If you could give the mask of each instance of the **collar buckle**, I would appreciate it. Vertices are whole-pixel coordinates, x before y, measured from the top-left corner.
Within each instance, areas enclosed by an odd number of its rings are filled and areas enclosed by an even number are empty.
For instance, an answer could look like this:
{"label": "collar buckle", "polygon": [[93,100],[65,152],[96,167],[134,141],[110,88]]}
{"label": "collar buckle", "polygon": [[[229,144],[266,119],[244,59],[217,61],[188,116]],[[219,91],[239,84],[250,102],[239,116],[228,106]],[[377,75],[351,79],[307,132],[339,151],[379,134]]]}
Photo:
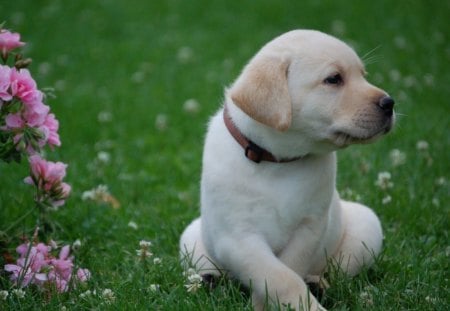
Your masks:
{"label": "collar buckle", "polygon": [[252,161],[256,163],[260,163],[263,157],[265,150],[260,147],[252,142],[248,140],[248,144],[245,148],[245,156]]}

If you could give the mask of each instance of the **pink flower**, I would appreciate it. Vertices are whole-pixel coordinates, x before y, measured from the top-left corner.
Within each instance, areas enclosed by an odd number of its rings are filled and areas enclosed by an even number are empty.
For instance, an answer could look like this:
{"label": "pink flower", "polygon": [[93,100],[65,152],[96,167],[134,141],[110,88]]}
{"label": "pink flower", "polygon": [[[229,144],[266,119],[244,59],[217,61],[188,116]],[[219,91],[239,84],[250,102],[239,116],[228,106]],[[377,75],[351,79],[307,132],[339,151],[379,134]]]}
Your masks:
{"label": "pink flower", "polygon": [[[47,144],[51,147],[61,145],[60,137],[58,133],[59,123],[54,114],[49,113],[51,108],[43,103],[44,97],[44,93],[37,89],[37,85],[29,70],[24,68],[18,69],[0,65],[0,109],[14,99],[14,104],[17,100],[17,105],[5,106],[8,108],[4,112],[5,123],[0,129],[7,132],[8,135],[13,137],[14,147],[20,153],[24,152],[30,155],[37,153]],[[20,35],[11,33],[12,32],[0,29],[0,49],[4,47],[4,53],[12,49],[24,45],[20,40]]]}
{"label": "pink flower", "polygon": [[36,180],[37,181],[46,173],[47,167],[47,162],[38,155],[34,155],[29,158],[31,169],[31,176],[26,178],[25,182],[29,184],[36,184]]}
{"label": "pink flower", "polygon": [[69,184],[65,183],[61,183],[60,192],[59,197],[61,197],[61,199],[53,201],[52,204],[55,207],[59,207],[65,204],[65,199],[66,198],[70,195],[71,190],[71,186]]}
{"label": "pink flower", "polygon": [[50,110],[50,108],[46,105],[39,101],[35,101],[27,106],[25,106],[23,116],[26,122],[29,127],[38,127],[44,124],[45,121]]}
{"label": "pink flower", "polygon": [[6,101],[12,100],[12,96],[9,92],[9,90],[11,82],[11,68],[7,66],[0,65],[0,103],[2,101],[1,100]]}
{"label": "pink flower", "polygon": [[41,181],[51,186],[61,182],[64,177],[65,177],[67,165],[61,162],[56,162],[47,161],[43,159],[38,155],[34,155],[29,158],[30,162],[32,178],[35,181]]}
{"label": "pink flower", "polygon": [[68,290],[68,285],[71,279],[72,274],[73,262],[72,263],[73,258],[69,257],[70,251],[70,246],[66,244],[61,250],[59,254],[59,259],[50,259],[50,263],[53,267],[53,270],[48,274],[49,279],[55,282],[57,290],[60,292],[64,292]]}
{"label": "pink flower", "polygon": [[53,280],[54,284],[55,283],[57,291],[61,293],[66,292],[69,290],[68,281],[59,277],[60,276],[56,276]]}
{"label": "pink flower", "polygon": [[20,256],[17,260],[16,264],[8,264],[4,266],[4,270],[11,273],[10,278],[17,286],[24,287],[34,284],[47,290],[48,285],[53,285],[58,292],[65,292],[69,290],[69,284],[76,286],[76,281],[81,282],[86,282],[90,277],[90,271],[87,269],[79,268],[76,273],[76,278],[72,279],[73,267],[73,256],[70,256],[70,245],[65,245],[60,251],[57,259],[51,253],[52,247],[56,247],[53,241],[49,241],[52,246],[43,243],[33,244],[25,243],[18,246],[16,250]]}
{"label": "pink flower", "polygon": [[69,259],[53,259],[49,262],[54,268],[54,272],[55,270],[56,277],[69,281],[71,276],[73,264],[71,260]]}
{"label": "pink flower", "polygon": [[56,270],[57,269],[52,269],[47,275],[48,281],[54,285],[55,285],[57,291],[61,293],[66,292],[69,290],[69,284],[70,278],[67,280],[63,278],[59,274]]}
{"label": "pink flower", "polygon": [[53,115],[52,113],[47,115],[43,124],[43,126],[41,126],[41,130],[42,130],[46,138],[48,144],[52,146],[60,146],[61,144],[58,132],[59,127],[59,123],[54,114]]}
{"label": "pink flower", "polygon": [[14,114],[8,114],[5,119],[6,125],[9,129],[19,129],[24,127],[25,126],[25,122],[19,112]]}
{"label": "pink flower", "polygon": [[87,269],[79,268],[77,271],[77,277],[79,281],[84,282],[88,281],[90,279],[91,275],[90,271]]}
{"label": "pink flower", "polygon": [[25,43],[20,41],[20,34],[16,33],[11,33],[10,31],[6,30],[2,29],[4,30],[0,30],[0,48],[2,55],[6,56],[7,52],[8,52],[16,48],[23,46]]}
{"label": "pink flower", "polygon": [[60,183],[65,176],[66,174],[66,169],[67,165],[61,162],[52,162],[48,161],[47,164],[47,170],[44,175],[44,180],[48,182],[53,185]]}
{"label": "pink flower", "polygon": [[48,257],[49,253],[52,249],[52,247],[47,245],[43,243],[38,243],[35,247],[37,248],[35,249],[45,257]]}
{"label": "pink flower", "polygon": [[20,285],[24,287],[30,284],[39,284],[46,279],[46,275],[41,271],[48,267],[48,260],[47,260],[49,248],[44,244],[40,243],[30,247],[30,243],[25,243],[18,246],[16,250],[20,256],[16,264],[9,264],[4,267],[5,271],[12,272],[11,279],[17,282],[21,282]]}
{"label": "pink flower", "polygon": [[[8,114],[5,118],[6,130],[15,130],[14,142],[18,145],[23,137],[23,131],[27,128],[36,128],[42,133],[33,138],[40,148],[44,147],[50,137],[53,145],[58,142],[59,138],[58,134],[54,132],[54,127],[50,129],[45,126],[48,118],[49,107],[41,103],[37,102],[36,103],[25,108],[23,113],[19,112],[14,114]],[[27,146],[27,150],[30,155],[34,153],[38,150],[34,150],[33,145],[26,141]],[[50,126],[54,125],[50,121]]]}
{"label": "pink flower", "polygon": [[66,169],[67,165],[61,162],[53,162],[44,160],[38,155],[34,155],[29,158],[31,169],[31,176],[27,177],[24,181],[29,184],[36,186],[40,193],[37,200],[41,202],[50,204],[53,207],[58,207],[64,204],[65,199],[69,196],[71,190],[70,186],[62,181],[66,174]]}
{"label": "pink flower", "polygon": [[21,266],[12,264],[8,264],[4,266],[4,270],[12,273],[11,278],[12,282],[13,281],[19,282],[19,278],[21,280],[21,284],[19,284],[23,287],[25,287],[31,283],[33,279],[33,274],[30,268],[25,269]]}
{"label": "pink flower", "polygon": [[65,246],[61,249],[61,250],[59,254],[59,259],[63,260],[67,260],[69,257],[70,251],[70,247],[71,246],[67,245]]}
{"label": "pink flower", "polygon": [[11,95],[18,97],[22,101],[26,104],[30,104],[36,101],[42,101],[42,94],[37,88],[37,86],[28,69],[22,69],[18,70],[15,68],[11,68]]}
{"label": "pink flower", "polygon": [[27,252],[28,252],[29,245],[28,243],[24,243],[20,245],[16,248],[16,252],[21,256],[19,257],[25,257]]}

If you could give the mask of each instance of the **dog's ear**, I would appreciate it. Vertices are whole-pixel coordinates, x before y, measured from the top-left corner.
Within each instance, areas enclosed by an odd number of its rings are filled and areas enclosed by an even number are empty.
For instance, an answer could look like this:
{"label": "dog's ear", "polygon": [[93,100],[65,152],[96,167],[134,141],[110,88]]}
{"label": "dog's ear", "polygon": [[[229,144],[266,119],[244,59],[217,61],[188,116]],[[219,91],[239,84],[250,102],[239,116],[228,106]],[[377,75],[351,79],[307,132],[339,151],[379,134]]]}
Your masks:
{"label": "dog's ear", "polygon": [[287,78],[289,65],[289,61],[280,58],[269,56],[262,57],[260,56],[253,59],[244,69],[242,73],[229,90],[229,94],[234,103],[243,111],[252,118],[257,121],[280,131],[285,131],[291,126],[292,112],[292,106],[288,86]]}

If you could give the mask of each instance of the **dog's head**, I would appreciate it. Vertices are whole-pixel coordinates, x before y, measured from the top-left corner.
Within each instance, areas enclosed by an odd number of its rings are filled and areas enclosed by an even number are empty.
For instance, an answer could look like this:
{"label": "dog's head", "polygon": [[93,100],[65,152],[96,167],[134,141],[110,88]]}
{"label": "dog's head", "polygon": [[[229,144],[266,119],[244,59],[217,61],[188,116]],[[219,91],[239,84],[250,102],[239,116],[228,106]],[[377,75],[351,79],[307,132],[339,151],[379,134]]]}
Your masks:
{"label": "dog's head", "polygon": [[242,73],[228,91],[228,94],[236,105],[251,118],[280,132],[297,131],[319,145],[338,148],[354,143],[365,143],[373,141],[392,128],[395,118],[393,109],[394,101],[386,92],[366,82],[364,65],[357,55],[348,45],[333,37],[317,31],[305,30],[296,30],[287,33],[271,41],[260,50],[244,69]]}

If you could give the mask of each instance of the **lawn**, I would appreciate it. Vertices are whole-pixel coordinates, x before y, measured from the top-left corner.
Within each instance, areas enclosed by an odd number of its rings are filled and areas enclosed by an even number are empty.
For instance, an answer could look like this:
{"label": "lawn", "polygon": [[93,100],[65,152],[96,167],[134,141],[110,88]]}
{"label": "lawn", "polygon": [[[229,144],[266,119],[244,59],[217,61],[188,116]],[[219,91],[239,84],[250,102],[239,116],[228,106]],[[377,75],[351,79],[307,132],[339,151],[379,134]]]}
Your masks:
{"label": "lawn", "polygon": [[[0,302],[0,310],[84,310],[252,310],[248,294],[232,281],[224,280],[214,289],[204,287],[189,293],[185,286],[187,280],[178,261],[178,239],[184,227],[199,214],[199,184],[203,138],[209,116],[220,106],[224,87],[233,81],[249,58],[267,41],[292,28],[311,28],[334,34],[352,45],[361,56],[370,53],[366,61],[370,81],[389,91],[397,103],[398,122],[394,131],[376,144],[352,147],[339,152],[338,188],[345,198],[358,199],[374,209],[382,220],[385,238],[384,249],[375,266],[351,280],[332,272],[329,276],[330,288],[322,299],[323,306],[332,310],[450,310],[449,273],[450,246],[449,231],[449,177],[450,19],[450,1],[257,1],[111,1],[16,0],[0,2],[0,21],[6,21],[5,27],[21,34],[27,44],[23,51],[33,62],[30,69],[40,88],[53,87],[56,97],[47,100],[60,122],[61,148],[45,151],[48,159],[68,163],[66,181],[72,185],[72,195],[65,205],[50,216],[57,229],[48,236],[62,245],[78,240],[82,243],[74,253],[76,265],[90,269],[92,275],[89,281],[64,294],[49,294],[32,287],[25,288],[25,298],[15,296],[7,274],[2,268],[24,236],[31,237],[36,223],[36,211],[22,218],[33,206],[33,190],[22,181],[28,174],[27,163],[0,163],[0,290],[8,290],[9,296]],[[103,184],[120,205],[86,199],[82,194]],[[152,257],[142,261],[136,254],[141,240],[151,241]],[[390,172],[392,187],[384,190],[375,185],[380,172]]]}

